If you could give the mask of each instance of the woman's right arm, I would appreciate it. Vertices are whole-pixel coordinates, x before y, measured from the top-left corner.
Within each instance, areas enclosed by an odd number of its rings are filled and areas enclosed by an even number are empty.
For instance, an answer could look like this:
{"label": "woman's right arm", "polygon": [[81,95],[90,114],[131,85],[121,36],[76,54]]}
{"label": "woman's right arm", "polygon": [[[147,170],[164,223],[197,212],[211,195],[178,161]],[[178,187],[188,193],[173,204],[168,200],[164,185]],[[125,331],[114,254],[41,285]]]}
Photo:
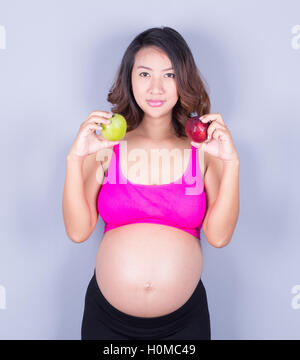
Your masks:
{"label": "woman's right arm", "polygon": [[101,111],[93,111],[85,122],[81,124],[78,134],[67,156],[66,163],[66,171],[64,188],[62,205],[65,228],[68,237],[74,242],[79,243],[87,240],[92,233],[96,225],[98,217],[97,206],[97,196],[103,180],[103,169],[101,164],[96,159],[97,153],[120,142],[121,141],[110,141],[95,135],[95,131],[102,129],[100,123],[110,123],[109,117],[113,116],[109,113]]}
{"label": "woman's right arm", "polygon": [[90,155],[83,158],[75,157],[69,154],[66,160],[66,172],[63,199],[63,214],[66,233],[71,240],[77,243],[87,240],[93,232],[96,226],[98,218],[96,199],[102,183],[103,175],[101,179],[101,174],[103,174],[102,165],[96,162],[95,154]]}

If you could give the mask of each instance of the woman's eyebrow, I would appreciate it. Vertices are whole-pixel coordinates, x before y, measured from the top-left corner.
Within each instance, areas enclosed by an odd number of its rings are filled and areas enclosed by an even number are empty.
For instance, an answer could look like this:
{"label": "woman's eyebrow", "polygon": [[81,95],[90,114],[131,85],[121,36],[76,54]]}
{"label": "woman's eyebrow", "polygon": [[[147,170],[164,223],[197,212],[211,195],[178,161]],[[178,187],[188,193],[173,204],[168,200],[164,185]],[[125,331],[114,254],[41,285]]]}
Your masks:
{"label": "woman's eyebrow", "polygon": [[[144,66],[138,66],[137,69],[142,68],[143,68],[150,70],[154,70],[152,68]],[[174,68],[172,67],[170,68],[164,69],[161,71],[174,70]]]}

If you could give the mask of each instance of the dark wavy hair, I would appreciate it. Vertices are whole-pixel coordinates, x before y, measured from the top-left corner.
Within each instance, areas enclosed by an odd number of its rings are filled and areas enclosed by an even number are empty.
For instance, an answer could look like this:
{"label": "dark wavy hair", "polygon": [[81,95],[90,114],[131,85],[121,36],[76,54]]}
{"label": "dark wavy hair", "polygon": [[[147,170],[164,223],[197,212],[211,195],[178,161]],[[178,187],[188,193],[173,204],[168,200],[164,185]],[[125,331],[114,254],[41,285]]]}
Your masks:
{"label": "dark wavy hair", "polygon": [[111,109],[112,113],[118,113],[124,116],[127,122],[127,131],[131,131],[139,125],[143,118],[143,111],[136,102],[132,90],[131,75],[136,53],[142,48],[152,46],[162,49],[169,57],[175,70],[175,77],[179,98],[172,111],[172,124],[178,137],[186,137],[185,130],[185,124],[191,111],[197,111],[199,116],[210,112],[210,100],[199,71],[196,65],[190,49],[183,37],[175,30],[169,27],[156,27],[148,29],[137,35],[129,45],[124,54],[114,82],[109,91],[107,99],[113,105]]}

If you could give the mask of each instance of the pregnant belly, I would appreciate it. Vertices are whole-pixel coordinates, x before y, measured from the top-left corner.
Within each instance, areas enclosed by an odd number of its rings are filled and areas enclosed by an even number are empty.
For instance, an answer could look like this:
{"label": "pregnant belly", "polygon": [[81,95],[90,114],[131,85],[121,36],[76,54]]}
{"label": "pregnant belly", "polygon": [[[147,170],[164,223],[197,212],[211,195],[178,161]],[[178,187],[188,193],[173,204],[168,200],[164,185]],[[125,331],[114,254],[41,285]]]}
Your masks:
{"label": "pregnant belly", "polygon": [[99,287],[104,296],[110,304],[119,310],[130,315],[142,317],[152,317],[164,315],[174,311],[184,304],[193,293],[201,276],[202,270],[202,253],[200,241],[190,234],[178,229],[163,225],[157,224],[140,223],[126,225],[106,232],[101,240],[96,259],[96,279]]}

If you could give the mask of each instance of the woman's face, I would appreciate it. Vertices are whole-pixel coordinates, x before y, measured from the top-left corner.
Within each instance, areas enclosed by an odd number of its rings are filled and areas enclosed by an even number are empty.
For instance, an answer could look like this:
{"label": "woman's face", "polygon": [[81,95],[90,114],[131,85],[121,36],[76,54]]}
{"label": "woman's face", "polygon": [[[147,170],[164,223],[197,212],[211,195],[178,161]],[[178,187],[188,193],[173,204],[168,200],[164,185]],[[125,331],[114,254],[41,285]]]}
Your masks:
{"label": "woman's face", "polygon": [[[141,49],[136,53],[134,66],[133,67],[131,77],[133,94],[137,103],[146,115],[153,117],[161,117],[171,113],[173,108],[178,100],[178,96],[175,75],[175,69],[172,69],[172,64],[169,58],[161,49],[154,47],[147,47]],[[162,106],[158,107],[153,107],[148,104],[146,100],[163,100],[164,102]]]}

